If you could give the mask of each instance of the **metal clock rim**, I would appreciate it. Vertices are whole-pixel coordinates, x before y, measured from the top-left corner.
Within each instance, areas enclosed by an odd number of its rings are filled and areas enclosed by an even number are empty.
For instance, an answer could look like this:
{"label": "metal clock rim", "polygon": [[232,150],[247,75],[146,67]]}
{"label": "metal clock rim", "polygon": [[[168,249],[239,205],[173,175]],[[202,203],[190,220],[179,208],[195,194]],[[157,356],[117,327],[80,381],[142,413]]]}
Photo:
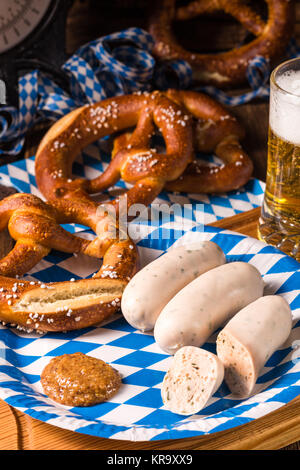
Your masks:
{"label": "metal clock rim", "polygon": [[3,60],[7,57],[13,56],[16,57],[21,54],[27,49],[31,46],[35,39],[41,31],[46,29],[53,20],[59,11],[59,7],[65,9],[66,12],[73,2],[73,0],[69,0],[61,2],[61,0],[51,0],[51,1],[44,15],[41,20],[35,28],[29,34],[22,42],[17,44],[0,55],[0,59]]}

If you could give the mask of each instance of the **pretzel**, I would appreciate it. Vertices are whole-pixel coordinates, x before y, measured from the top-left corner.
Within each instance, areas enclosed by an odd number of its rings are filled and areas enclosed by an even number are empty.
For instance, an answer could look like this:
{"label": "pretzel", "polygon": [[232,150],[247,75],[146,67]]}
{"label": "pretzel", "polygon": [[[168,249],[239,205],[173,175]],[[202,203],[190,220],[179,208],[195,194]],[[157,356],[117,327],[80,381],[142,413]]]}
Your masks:
{"label": "pretzel", "polygon": [[[111,98],[92,105],[82,107],[68,114],[52,126],[41,142],[37,151],[35,167],[37,185],[46,198],[65,219],[89,226],[97,233],[97,225],[99,218],[96,205],[90,194],[101,192],[112,186],[121,178],[134,185],[126,194],[127,209],[135,203],[147,205],[160,193],[166,182],[177,179],[192,160],[193,156],[192,135],[192,125],[190,116],[182,112],[182,107],[160,92],[145,92]],[[72,178],[72,164],[77,154],[88,144],[105,136],[136,126],[132,134],[131,143],[116,156],[101,175],[92,180]],[[160,128],[166,144],[166,153],[160,155],[149,146],[156,126]],[[118,210],[121,200],[120,196],[109,203]]]}
{"label": "pretzel", "polygon": [[[130,279],[136,271],[137,261],[136,247],[129,238],[120,240],[116,237],[107,236],[97,237],[91,241],[73,235],[58,225],[64,221],[54,208],[31,194],[16,194],[6,198],[0,202],[0,231],[8,227],[10,235],[16,242],[12,250],[0,260],[0,318],[2,322],[17,325],[19,329],[45,331],[63,331],[83,328],[100,322],[118,310],[123,290]],[[24,280],[20,281],[12,277],[24,274],[49,253],[52,248],[68,253],[80,253],[98,258],[103,258],[101,269],[91,279],[73,280],[63,282],[43,283]],[[101,223],[103,231],[109,223],[104,216]]]}
{"label": "pretzel", "polygon": [[[4,288],[2,316],[3,321],[14,321],[19,325],[30,322],[30,327],[41,330],[65,330],[79,328],[99,322],[117,309],[116,299],[120,299],[124,287],[136,270],[136,247],[129,239],[120,241],[104,235],[111,206],[119,210],[121,197],[107,203],[102,211],[89,194],[100,192],[115,184],[121,176],[134,185],[126,194],[126,208],[137,202],[149,204],[162,189],[166,181],[177,178],[192,159],[192,128],[190,116],[182,116],[182,107],[157,92],[112,98],[89,106],[82,107],[68,114],[53,125],[44,137],[37,150],[35,168],[37,185],[48,201],[48,205],[25,196],[4,202],[0,219],[8,225],[12,235],[17,241],[15,248],[0,262],[0,274],[7,276],[26,271],[49,252],[51,248],[77,252],[104,258],[102,267],[96,278],[64,283],[51,283],[50,289],[33,288],[25,281],[19,297],[10,297],[16,280],[1,278],[1,284]],[[132,148],[123,149],[102,174],[93,180],[72,178],[72,164],[79,151],[93,141],[120,130],[136,126],[132,136]],[[97,235],[94,241],[88,244],[63,231],[56,223],[74,222],[90,227]],[[157,155],[149,146],[155,125],[159,125],[166,142],[167,151],[165,155]],[[69,314],[60,311],[62,304],[67,305]],[[63,300],[55,302],[58,294]],[[37,318],[36,322],[30,321]]]}
{"label": "pretzel", "polygon": [[[184,113],[190,113],[194,120],[194,146],[196,150],[206,153],[213,153],[223,161],[222,166],[200,164],[195,160],[190,163],[182,175],[176,180],[166,183],[165,188],[170,191],[197,193],[217,193],[229,191],[240,188],[249,180],[253,170],[253,164],[247,154],[242,148],[239,142],[244,136],[244,130],[233,116],[221,105],[211,98],[201,93],[191,91],[167,90],[165,96],[183,106]],[[120,150],[131,143],[131,134],[127,133],[119,136],[114,140],[113,156],[118,154]]]}
{"label": "pretzel", "polygon": [[[248,63],[257,56],[262,56],[272,61],[282,56],[292,34],[293,18],[293,2],[288,0],[265,0],[268,6],[268,20],[264,22],[251,6],[247,6],[243,0],[200,0],[192,1],[187,5],[176,9],[175,0],[164,0],[158,3],[158,8],[150,19],[149,30],[155,40],[153,55],[162,60],[171,60],[182,59],[190,63],[193,69],[193,78],[199,83],[218,86],[224,88],[239,85],[245,82]],[[221,10],[235,18],[249,31],[255,36],[254,40],[232,50],[215,54],[206,54],[191,52],[183,48],[178,42],[172,30],[172,22],[176,20],[181,21],[203,14],[208,14]]]}

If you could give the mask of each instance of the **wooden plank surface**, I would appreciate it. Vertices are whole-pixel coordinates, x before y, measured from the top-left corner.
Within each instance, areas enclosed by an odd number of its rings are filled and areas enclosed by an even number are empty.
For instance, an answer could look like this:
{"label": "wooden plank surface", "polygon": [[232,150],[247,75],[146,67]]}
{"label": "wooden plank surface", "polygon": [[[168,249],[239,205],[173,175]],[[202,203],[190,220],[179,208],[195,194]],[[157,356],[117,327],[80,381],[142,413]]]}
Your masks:
{"label": "wooden plank surface", "polygon": [[[174,441],[158,441],[146,443],[135,443],[95,438],[64,430],[33,419],[12,408],[0,400],[0,450],[9,449],[31,449],[38,450],[61,449],[93,449],[97,450],[112,449],[217,449],[271,449],[300,450],[300,426],[300,398],[296,398],[290,403],[260,419],[232,430],[224,431],[213,435]],[[146,27],[145,17],[139,8],[144,8],[150,3],[145,0],[140,0],[138,9],[135,0],[120,1],[116,0],[88,0],[84,1],[76,0],[69,14],[67,25],[67,51],[69,55],[82,44],[101,36],[131,26]],[[234,108],[232,111],[243,124],[246,130],[246,137],[243,144],[254,162],[254,175],[264,181],[266,170],[268,116],[268,104],[259,101]],[[259,210],[256,210],[217,222],[213,225],[232,230],[255,237]],[[217,23],[215,38],[211,34],[209,43],[213,50],[217,50],[220,45],[230,47],[242,38],[240,29],[233,23],[227,22],[227,28],[223,27],[224,18],[221,23]],[[38,144],[46,130],[44,126],[29,133],[27,137],[25,157],[33,155]],[[192,35],[198,31],[197,44],[203,44],[208,30],[215,26],[202,23],[201,28],[190,29]],[[296,0],[296,37],[300,39],[300,1]],[[121,10],[116,14],[117,3]],[[123,9],[126,3],[127,9]]]}

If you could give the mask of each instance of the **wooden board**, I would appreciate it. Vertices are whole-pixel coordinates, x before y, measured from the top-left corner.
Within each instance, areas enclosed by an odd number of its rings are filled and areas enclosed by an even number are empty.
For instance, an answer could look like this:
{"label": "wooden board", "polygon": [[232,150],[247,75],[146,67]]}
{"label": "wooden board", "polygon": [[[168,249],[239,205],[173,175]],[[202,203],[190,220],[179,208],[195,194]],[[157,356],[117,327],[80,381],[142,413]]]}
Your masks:
{"label": "wooden board", "polygon": [[[300,396],[288,404],[262,418],[236,428],[206,436],[167,441],[137,442],[122,441],[92,437],[66,430],[35,420],[14,409],[0,399],[0,450],[26,449],[31,450],[131,450],[152,450],[179,449],[190,450],[194,449],[219,450],[272,450],[279,449],[300,439]],[[211,225],[239,232],[256,238],[257,223],[260,212],[259,208],[216,222]],[[288,449],[299,448],[298,443]]]}

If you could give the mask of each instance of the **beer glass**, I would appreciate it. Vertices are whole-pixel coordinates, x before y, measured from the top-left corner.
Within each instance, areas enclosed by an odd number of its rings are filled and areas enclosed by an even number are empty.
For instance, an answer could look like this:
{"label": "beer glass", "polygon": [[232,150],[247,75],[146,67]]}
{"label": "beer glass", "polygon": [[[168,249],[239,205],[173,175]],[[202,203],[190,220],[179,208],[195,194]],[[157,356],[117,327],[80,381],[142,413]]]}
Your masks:
{"label": "beer glass", "polygon": [[263,204],[258,229],[259,238],[268,243],[273,245],[300,261],[300,59],[293,59],[279,65],[271,74],[270,84],[268,154],[266,185]]}

